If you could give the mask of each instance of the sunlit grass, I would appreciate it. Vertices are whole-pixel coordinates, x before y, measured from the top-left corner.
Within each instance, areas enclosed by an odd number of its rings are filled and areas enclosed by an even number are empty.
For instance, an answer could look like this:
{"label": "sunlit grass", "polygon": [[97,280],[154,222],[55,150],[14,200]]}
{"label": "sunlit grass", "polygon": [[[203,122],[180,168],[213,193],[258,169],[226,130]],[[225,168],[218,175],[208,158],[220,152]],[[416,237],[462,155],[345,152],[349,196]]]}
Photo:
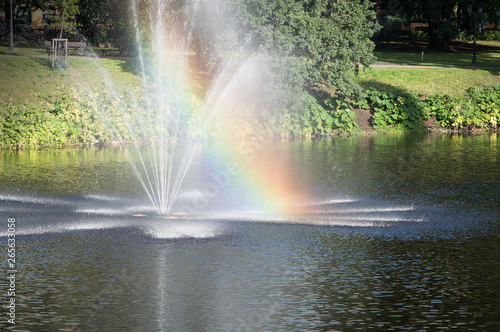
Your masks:
{"label": "sunlit grass", "polygon": [[459,96],[464,94],[467,88],[475,86],[500,85],[500,81],[499,70],[464,69],[450,68],[439,69],[433,68],[426,69],[390,68],[370,68],[361,72],[356,81],[364,88],[373,88],[383,91],[398,91],[408,92],[418,96],[448,95],[455,96]]}
{"label": "sunlit grass", "polygon": [[[104,59],[96,60],[85,58],[69,58],[70,67],[64,72],[53,71],[48,65],[48,57],[41,56],[37,58],[7,57],[0,57],[0,76],[3,82],[0,86],[0,98],[4,101],[16,103],[31,102],[37,103],[41,100],[53,101],[68,93],[71,88],[81,87],[94,91],[106,90],[106,83],[101,75],[100,68],[104,69],[112,84],[121,92],[131,88],[140,86],[140,77],[134,60],[118,59]],[[357,82],[365,88],[374,88],[385,91],[403,91],[423,96],[429,96],[445,94],[455,96],[463,95],[468,87],[475,86],[500,85],[500,68],[480,69],[448,68],[386,68],[374,67],[360,72]],[[435,66],[458,66],[462,64],[469,66],[471,61],[471,55],[466,53],[441,53],[425,52],[424,57],[425,61],[421,64],[419,52],[389,51],[377,51],[380,60],[393,63]],[[478,67],[489,65],[500,66],[500,52],[478,53]],[[44,49],[16,47],[15,52],[26,55],[43,55]],[[4,42],[0,47],[0,53],[8,51],[8,45]],[[500,43],[496,42],[489,42],[487,46],[491,49],[497,47]],[[190,73],[193,78],[201,73]],[[199,91],[204,89],[195,86]],[[196,67],[190,69],[196,72]]]}
{"label": "sunlit grass", "polygon": [[101,67],[112,84],[120,94],[134,87],[138,87],[140,78],[134,72],[134,66],[130,60],[116,60],[106,59],[96,60],[80,58],[70,58],[69,67],[64,72],[51,69],[48,64],[48,59],[42,58],[0,57],[0,76],[2,80],[0,87],[0,98],[3,102],[12,103],[35,103],[52,102],[68,94],[71,89],[87,89],[91,91],[103,91],[107,86],[105,77],[101,74]]}

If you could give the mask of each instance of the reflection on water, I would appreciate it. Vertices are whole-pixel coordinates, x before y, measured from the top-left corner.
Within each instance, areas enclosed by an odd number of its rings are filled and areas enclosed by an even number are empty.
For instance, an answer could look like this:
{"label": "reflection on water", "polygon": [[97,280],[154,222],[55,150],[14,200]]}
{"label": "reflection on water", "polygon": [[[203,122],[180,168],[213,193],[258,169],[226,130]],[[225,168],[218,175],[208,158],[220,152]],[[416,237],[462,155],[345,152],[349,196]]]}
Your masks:
{"label": "reflection on water", "polygon": [[[311,200],[297,206],[292,215],[282,216],[231,204],[212,204],[204,210],[194,208],[193,201],[203,195],[197,189],[203,178],[193,172],[178,204],[187,214],[171,215],[172,219],[156,216],[120,152],[113,149],[98,149],[0,153],[0,218],[17,218],[17,323],[14,329],[3,318],[0,322],[2,329],[36,331],[46,330],[101,331],[260,331],[443,330],[496,331],[500,329],[500,252],[499,229],[500,171],[496,137],[491,135],[469,136],[414,136],[339,137],[331,140],[278,143],[274,149],[293,161],[303,190],[312,193]],[[7,290],[5,272],[2,268],[0,286]],[[6,228],[0,230],[0,242],[6,243]]]}

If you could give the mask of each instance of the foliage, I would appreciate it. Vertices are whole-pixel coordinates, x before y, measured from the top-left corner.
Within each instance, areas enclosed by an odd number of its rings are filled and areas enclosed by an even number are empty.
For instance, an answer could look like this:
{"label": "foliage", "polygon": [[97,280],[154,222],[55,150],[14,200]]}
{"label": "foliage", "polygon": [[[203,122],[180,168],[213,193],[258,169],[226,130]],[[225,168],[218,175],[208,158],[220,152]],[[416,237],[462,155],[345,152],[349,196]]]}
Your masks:
{"label": "foliage", "polygon": [[250,108],[246,105],[239,107],[235,107],[230,114],[225,114],[220,121],[214,120],[214,126],[210,133],[215,135],[222,136],[253,138],[282,137],[298,137],[307,138],[326,135],[336,132],[342,133],[347,132],[352,132],[357,130],[357,126],[354,120],[357,116],[350,108],[348,103],[342,99],[332,97],[322,98],[315,93],[302,92],[301,97],[303,101],[304,109],[298,111],[294,111],[287,109],[275,112],[270,112],[260,109]]}
{"label": "foliage", "polygon": [[345,0],[331,1],[324,0],[318,1],[303,1],[291,2],[283,0],[234,0],[239,24],[246,34],[241,36],[242,41],[249,41],[253,49],[282,59],[293,58],[295,61],[286,61],[276,68],[276,73],[283,73],[288,66],[296,66],[301,76],[283,77],[289,81],[293,81],[302,86],[312,86],[319,83],[338,88],[342,94],[349,96],[360,95],[360,89],[352,80],[350,74],[356,71],[358,64],[367,65],[375,61],[372,52],[374,45],[370,39],[378,27],[373,24],[375,17],[373,5],[370,1],[349,1]]}
{"label": "foliage", "polygon": [[436,118],[436,123],[447,129],[497,129],[500,112],[500,85],[499,87],[473,88],[468,89],[467,94],[462,97],[452,97],[445,95],[436,96],[421,100],[410,94],[406,93],[384,92],[373,90],[366,91],[366,98],[351,105],[366,109],[371,109],[373,113],[373,122],[374,128],[383,130],[393,127],[411,131],[423,129],[422,122],[432,117]]}
{"label": "foliage", "polygon": [[351,132],[356,131],[357,125],[354,120],[357,118],[356,114],[352,111],[351,107],[348,102],[343,99],[337,98],[327,98],[324,102],[331,110],[331,115],[333,122],[333,124],[328,121],[327,125],[334,130],[341,132]]}
{"label": "foliage", "polygon": [[[375,129],[386,130],[391,128],[404,131],[414,131],[423,130],[422,122],[432,117],[445,129],[498,129],[500,117],[500,86],[481,88],[470,88],[465,96],[453,97],[442,95],[420,100],[408,93],[387,92],[372,90],[366,91],[366,97],[358,101],[352,101],[338,97],[321,97],[317,94],[303,93],[302,97],[306,106],[301,112],[286,110],[273,113],[243,107],[224,117],[217,127],[211,129],[209,133],[230,136],[261,138],[272,136],[287,137],[291,135],[301,137],[309,137],[333,133],[353,132],[357,130],[353,108],[371,109],[373,116],[372,120]],[[0,147],[5,148],[40,147],[47,146],[55,147],[71,144],[92,144],[101,141],[118,140],[151,139],[141,134],[144,127],[145,110],[155,113],[146,104],[147,98],[139,98],[139,91],[132,91],[119,100],[105,93],[95,94],[72,91],[48,107],[29,103],[21,104],[3,103],[1,113],[3,120],[0,124]],[[199,115],[194,114],[175,132],[168,132],[174,137],[199,137],[200,121]]]}
{"label": "foliage", "polygon": [[490,30],[492,31],[485,31],[479,35],[479,39],[484,40],[495,40],[500,41],[500,31]]}
{"label": "foliage", "polygon": [[52,108],[47,109],[38,105],[30,104],[6,104],[2,112],[3,120],[0,124],[0,147],[7,148],[12,148],[54,146],[61,146],[74,143],[83,143],[90,144],[110,138],[104,134],[104,127],[99,117],[95,111],[95,105],[89,102],[76,98],[71,98],[67,96],[55,102]]}
{"label": "foliage", "polygon": [[[498,13],[498,0],[485,0],[481,1],[483,12],[480,16],[477,12],[477,8],[480,2],[479,1],[459,0],[384,0],[379,2],[379,7],[384,14],[382,18],[383,22],[390,22],[390,20],[402,20],[407,24],[414,22],[424,22],[428,24],[427,31],[430,47],[438,49],[443,47],[446,43],[457,36],[457,29],[463,31],[458,36],[459,40],[463,38],[468,34],[470,35],[474,28],[474,21],[478,22],[482,21],[497,24],[500,22],[500,16]],[[469,15],[467,8],[469,4],[472,5],[472,13]],[[393,28],[388,24],[384,24],[384,29],[389,29]]]}
{"label": "foliage", "polygon": [[[483,31],[482,33],[478,33],[476,37],[478,39],[476,40],[496,41],[500,41],[500,31],[492,30],[488,30],[490,31]],[[473,40],[473,33],[468,31],[461,31],[456,34],[455,38],[459,40]]]}
{"label": "foliage", "polygon": [[438,124],[445,128],[454,129],[459,129],[463,128],[474,129],[480,128],[484,129],[488,128],[497,129],[500,113],[500,86],[496,87],[476,88],[470,88],[467,95],[461,98],[445,96],[437,96],[431,99],[425,100],[423,103],[425,113],[435,117]]}
{"label": "foliage", "polygon": [[375,129],[387,129],[390,127],[395,127],[404,130],[414,131],[422,129],[421,123],[424,119],[424,115],[418,99],[412,95],[407,93],[382,92],[370,89],[366,91],[366,98],[353,104],[356,106],[365,109],[371,109],[373,112],[373,125]]}
{"label": "foliage", "polygon": [[382,27],[380,31],[375,34],[376,38],[380,40],[401,40],[403,33],[402,28],[405,23],[404,17],[400,15],[387,15],[389,11],[385,10],[385,11],[377,13],[377,17]]}
{"label": "foliage", "polygon": [[429,38],[429,35],[427,31],[419,30],[412,30],[410,31],[409,32],[410,38],[414,40],[425,40]]}
{"label": "foliage", "polygon": [[79,12],[79,8],[78,4],[79,0],[49,0],[44,4],[58,13],[53,17],[53,22],[49,26],[50,28],[59,29],[60,33],[59,38],[62,38],[64,32],[74,33],[77,32],[78,22],[76,21],[76,17]]}
{"label": "foliage", "polygon": [[[0,124],[0,148],[49,147],[58,147],[66,145],[79,144],[89,145],[104,141],[120,140],[131,141],[133,132],[139,132],[138,128],[143,125],[139,116],[144,114],[137,112],[137,108],[147,109],[144,100],[139,100],[131,94],[126,94],[119,99],[104,92],[97,94],[83,90],[77,91],[72,89],[48,106],[41,103],[28,102],[19,104],[5,103],[1,112],[3,120]],[[144,139],[139,135],[137,139]]]}

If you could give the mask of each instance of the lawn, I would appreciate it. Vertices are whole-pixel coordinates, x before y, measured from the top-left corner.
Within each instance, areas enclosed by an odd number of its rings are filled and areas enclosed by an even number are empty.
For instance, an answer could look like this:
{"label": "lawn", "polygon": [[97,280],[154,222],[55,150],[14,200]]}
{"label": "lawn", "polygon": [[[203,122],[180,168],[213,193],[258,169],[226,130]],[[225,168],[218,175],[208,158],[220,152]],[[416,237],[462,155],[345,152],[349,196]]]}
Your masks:
{"label": "lawn", "polygon": [[462,96],[469,87],[493,85],[498,86],[500,83],[499,69],[494,70],[476,69],[446,68],[420,68],[416,69],[406,68],[395,68],[375,67],[362,70],[356,80],[363,88],[373,88],[383,91],[397,91],[408,92],[418,96],[428,97],[436,95]]}
{"label": "lawn", "polygon": [[[38,48],[16,47],[15,51],[17,55],[38,56],[36,57],[0,57],[0,76],[2,80],[0,87],[0,101],[11,103],[42,102],[53,102],[65,94],[72,88],[89,88],[94,91],[105,89],[106,82],[100,73],[100,68],[104,69],[110,79],[120,92],[140,84],[133,60],[119,59],[108,59],[70,58],[70,67],[64,72],[55,71],[47,66],[48,59],[44,55],[44,50]],[[500,42],[481,42],[478,63],[481,68],[392,68],[372,67],[361,71],[356,81],[365,88],[374,88],[385,91],[403,91],[423,96],[429,96],[445,94],[456,96],[464,94],[467,88],[475,86],[500,85],[500,68],[482,68],[486,64],[500,66]],[[466,53],[468,43],[463,42],[456,46],[454,53],[425,52],[425,63],[420,63],[419,47],[398,44],[399,48],[384,46],[376,51],[380,61],[403,64],[454,66],[470,61],[470,54]],[[0,53],[8,53],[8,44],[0,46]],[[203,88],[196,87],[200,92]]]}
{"label": "lawn", "polygon": [[[402,41],[400,42],[384,42],[378,43],[375,52],[379,63],[387,63],[399,65],[408,65],[408,67],[377,67],[373,66],[360,72],[356,80],[363,88],[373,88],[384,91],[397,91],[408,92],[418,96],[448,95],[455,96],[462,96],[468,88],[476,86],[500,85],[500,41],[478,41],[477,48],[477,65],[472,65],[472,41],[455,41],[448,44],[445,52],[439,52],[428,50],[425,42],[411,41]],[[424,50],[424,61],[420,62],[422,46]],[[424,68],[409,67],[412,65],[423,66]]]}
{"label": "lawn", "polygon": [[[500,41],[477,41],[477,63],[472,65],[473,51],[473,45],[471,41],[455,41],[448,44],[446,50],[440,52],[427,49],[425,43],[411,42],[391,42],[379,43],[374,53],[379,61],[407,65],[439,66],[462,67],[500,67]],[[423,61],[421,61],[422,46],[424,49]]]}
{"label": "lawn", "polygon": [[72,88],[81,89],[89,88],[94,91],[101,91],[106,88],[106,82],[100,72],[101,67],[105,71],[115,87],[120,91],[127,89],[131,86],[139,86],[139,77],[134,74],[132,61],[108,59],[97,60],[81,58],[70,58],[69,67],[66,71],[59,71],[53,70],[49,67],[47,58],[0,57],[0,76],[2,80],[0,87],[0,101],[10,103],[40,103],[47,102],[52,103],[68,93]]}
{"label": "lawn", "polygon": [[0,55],[5,55],[28,56],[44,56],[48,55],[44,46],[32,43],[20,42],[16,41],[14,44],[14,50],[12,51],[9,50],[9,42],[0,42]]}

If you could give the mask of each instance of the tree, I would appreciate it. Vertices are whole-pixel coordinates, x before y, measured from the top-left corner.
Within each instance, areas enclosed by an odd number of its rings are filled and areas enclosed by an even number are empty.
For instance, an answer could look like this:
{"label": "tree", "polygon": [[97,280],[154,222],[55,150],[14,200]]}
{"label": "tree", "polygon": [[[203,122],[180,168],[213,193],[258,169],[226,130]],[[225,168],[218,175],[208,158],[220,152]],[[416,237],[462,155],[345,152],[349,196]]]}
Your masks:
{"label": "tree", "polygon": [[73,33],[77,31],[78,24],[76,20],[76,16],[79,12],[79,8],[78,4],[79,0],[48,0],[45,4],[51,9],[56,11],[56,15],[54,21],[50,26],[52,28],[60,29],[60,33],[59,38],[62,38],[64,32],[68,32]]}
{"label": "tree", "polygon": [[131,31],[133,25],[130,21],[130,5],[128,0],[79,0],[79,12],[77,16],[78,23],[81,25],[81,33],[92,42],[96,44],[106,42],[111,42],[121,46],[124,46],[130,42],[129,40],[133,34]]}
{"label": "tree", "polygon": [[244,45],[252,51],[266,54],[272,61],[273,71],[293,86],[306,89],[319,84],[336,87],[341,94],[353,97],[358,96],[362,90],[353,82],[352,77],[360,65],[368,65],[374,61],[373,51],[374,43],[370,40],[377,28],[373,3],[367,0],[316,0],[289,1],[285,0],[233,0],[236,15],[230,24],[237,28],[236,45]]}
{"label": "tree", "polygon": [[473,20],[466,10],[469,4],[477,11],[478,4],[482,4],[483,12],[482,17],[475,17],[480,20],[488,20],[489,22],[498,24],[500,4],[500,0],[420,0],[416,1],[404,0],[383,0],[379,2],[380,12],[379,19],[385,22],[396,21],[408,25],[412,22],[420,22],[427,23],[427,30],[429,37],[429,47],[438,49],[444,47],[448,41],[455,36],[458,29],[465,29],[471,31],[473,28]]}

